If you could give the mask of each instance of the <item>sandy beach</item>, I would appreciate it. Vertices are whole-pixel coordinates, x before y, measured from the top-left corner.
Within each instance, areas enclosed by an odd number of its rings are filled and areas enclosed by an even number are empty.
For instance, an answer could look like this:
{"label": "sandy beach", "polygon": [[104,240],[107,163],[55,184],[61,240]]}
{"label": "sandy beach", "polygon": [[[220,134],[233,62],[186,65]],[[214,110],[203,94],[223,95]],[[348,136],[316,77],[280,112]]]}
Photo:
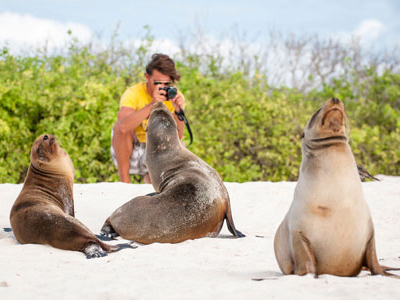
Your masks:
{"label": "sandy beach", "polygon": [[[322,274],[317,280],[310,276],[283,276],[277,264],[273,250],[273,241],[276,230],[290,206],[296,182],[250,182],[246,183],[225,183],[230,195],[234,221],[237,228],[247,235],[243,239],[234,239],[225,226],[217,238],[206,238],[191,240],[178,244],[162,244],[140,245],[135,249],[125,249],[102,258],[88,260],[81,252],[65,251],[42,245],[20,245],[10,230],[9,214],[11,207],[21,189],[21,184],[0,184],[0,299],[286,299],[290,298],[313,299],[400,299],[400,280],[379,276],[372,276],[365,270],[356,278],[344,278]],[[400,268],[400,177],[394,177],[378,175],[380,182],[365,182],[362,186],[374,220],[378,258],[382,264]],[[135,196],[153,192],[152,186],[146,184],[99,183],[97,184],[74,184],[75,216],[97,234],[106,218],[118,207]],[[112,244],[126,242],[122,238]]]}

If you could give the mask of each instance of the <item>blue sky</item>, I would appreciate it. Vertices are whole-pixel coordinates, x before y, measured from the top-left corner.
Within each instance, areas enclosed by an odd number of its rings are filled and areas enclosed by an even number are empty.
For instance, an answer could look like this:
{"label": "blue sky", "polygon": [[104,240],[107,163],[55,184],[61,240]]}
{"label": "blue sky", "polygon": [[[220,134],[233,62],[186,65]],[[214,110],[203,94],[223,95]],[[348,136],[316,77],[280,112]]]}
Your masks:
{"label": "blue sky", "polygon": [[371,43],[390,47],[400,43],[400,0],[356,0],[316,1],[312,0],[296,1],[292,0],[274,1],[249,0],[245,1],[232,0],[196,1],[180,0],[160,1],[154,0],[138,1],[68,0],[39,1],[35,0],[30,1],[14,0],[10,1],[0,0],[0,47],[7,41],[12,45],[32,44],[47,38],[62,41],[67,28],[72,28],[74,33],[83,39],[92,34],[100,34],[105,38],[109,37],[116,25],[120,23],[119,33],[121,38],[139,38],[143,33],[143,26],[149,25],[153,34],[158,39],[166,38],[176,43],[179,35],[193,29],[199,24],[205,34],[219,38],[234,26],[245,32],[250,39],[263,39],[269,31],[279,31],[283,33],[310,34],[316,33],[322,36],[358,34]]}

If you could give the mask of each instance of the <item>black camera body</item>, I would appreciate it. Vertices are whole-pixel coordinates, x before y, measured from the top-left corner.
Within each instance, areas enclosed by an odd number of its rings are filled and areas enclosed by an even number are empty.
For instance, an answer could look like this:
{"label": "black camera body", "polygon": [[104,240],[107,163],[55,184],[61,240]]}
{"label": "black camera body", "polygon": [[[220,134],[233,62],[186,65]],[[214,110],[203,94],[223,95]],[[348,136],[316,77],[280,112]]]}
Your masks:
{"label": "black camera body", "polygon": [[166,100],[174,99],[177,94],[177,90],[176,88],[172,86],[167,86],[169,87],[165,87],[159,88],[159,90],[163,90],[166,91]]}

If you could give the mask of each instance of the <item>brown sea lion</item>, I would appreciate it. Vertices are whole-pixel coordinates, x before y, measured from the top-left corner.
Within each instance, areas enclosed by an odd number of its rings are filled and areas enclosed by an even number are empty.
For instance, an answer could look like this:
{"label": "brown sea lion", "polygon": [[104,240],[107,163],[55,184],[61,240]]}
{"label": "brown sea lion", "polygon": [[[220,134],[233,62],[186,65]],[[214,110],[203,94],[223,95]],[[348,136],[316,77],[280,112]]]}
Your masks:
{"label": "brown sea lion", "polygon": [[236,237],[245,236],[235,228],[231,213],[229,195],[218,173],[203,161],[184,147],[178,137],[177,125],[172,115],[163,103],[157,103],[152,110],[147,127],[146,161],[153,186],[156,192],[153,196],[138,196],[117,209],[106,221],[102,228],[102,234],[108,236],[115,236],[119,235],[124,238],[146,244],[157,242],[162,243],[176,243],[191,239],[217,236],[226,218],[229,231]]}
{"label": "brown sea lion", "polygon": [[32,243],[37,244],[47,244],[59,249],[81,251],[89,258],[105,256],[109,252],[113,252],[121,249],[121,245],[113,246],[103,243],[84,225],[74,217],[73,187],[74,171],[73,163],[68,155],[57,143],[53,135],[41,135],[33,144],[30,158],[31,162],[28,171],[23,187],[11,210],[10,219],[13,232],[18,241],[22,244]]}
{"label": "brown sea lion", "polygon": [[275,255],[280,268],[284,274],[292,274],[303,275],[311,272],[316,276],[320,274],[330,274],[340,276],[355,276],[359,274],[363,266],[370,270],[372,274],[397,276],[386,272],[387,267],[382,268],[378,262],[375,247],[374,228],[368,205],[364,198],[360,179],[356,163],[345,132],[345,125],[347,117],[343,103],[334,98],[329,100],[311,117],[306,126],[302,139],[302,160],[299,178],[295,189],[293,202],[283,221],[276,232],[274,244]]}

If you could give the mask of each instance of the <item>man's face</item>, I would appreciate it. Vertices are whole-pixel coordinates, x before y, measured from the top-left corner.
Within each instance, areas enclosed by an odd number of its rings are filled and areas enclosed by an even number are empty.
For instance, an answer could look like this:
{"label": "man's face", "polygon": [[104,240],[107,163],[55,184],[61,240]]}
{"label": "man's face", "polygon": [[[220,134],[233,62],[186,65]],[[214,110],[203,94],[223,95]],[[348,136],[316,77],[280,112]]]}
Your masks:
{"label": "man's face", "polygon": [[150,95],[152,95],[155,88],[161,88],[167,86],[172,86],[173,82],[170,76],[164,74],[156,70],[154,70],[152,74],[153,75],[146,74],[148,73],[145,74],[148,85],[148,91]]}

